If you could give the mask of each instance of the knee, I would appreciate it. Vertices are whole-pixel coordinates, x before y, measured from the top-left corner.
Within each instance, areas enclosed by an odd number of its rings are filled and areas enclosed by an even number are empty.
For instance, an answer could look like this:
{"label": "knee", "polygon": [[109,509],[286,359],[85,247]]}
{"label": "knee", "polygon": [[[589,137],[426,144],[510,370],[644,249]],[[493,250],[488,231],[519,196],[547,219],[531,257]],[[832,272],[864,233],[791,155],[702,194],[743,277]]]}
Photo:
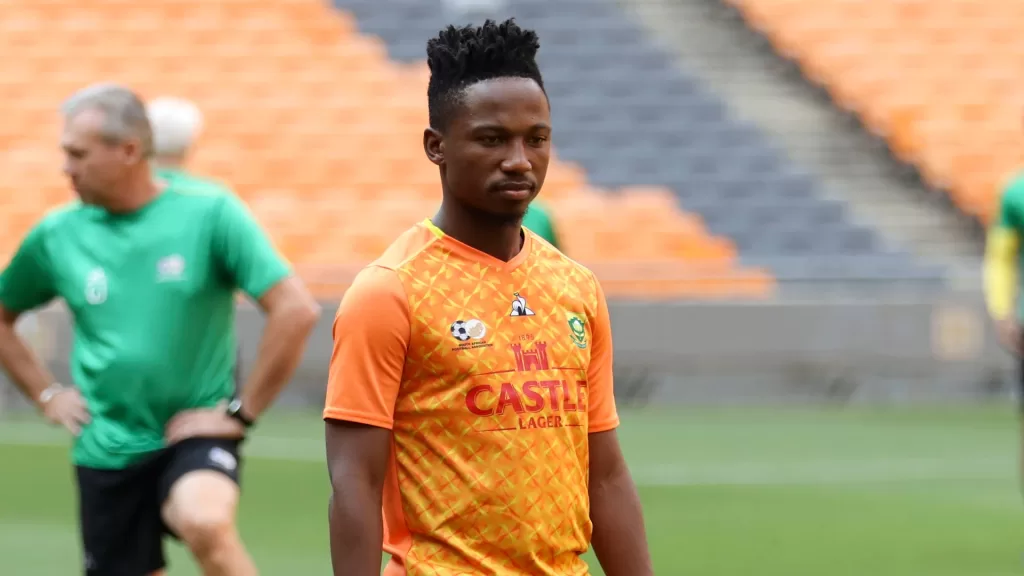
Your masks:
{"label": "knee", "polygon": [[175,521],[172,528],[175,532],[188,546],[195,555],[202,555],[212,553],[224,547],[229,546],[235,537],[235,528],[233,515],[230,511],[211,507],[212,508],[179,511],[174,517]]}

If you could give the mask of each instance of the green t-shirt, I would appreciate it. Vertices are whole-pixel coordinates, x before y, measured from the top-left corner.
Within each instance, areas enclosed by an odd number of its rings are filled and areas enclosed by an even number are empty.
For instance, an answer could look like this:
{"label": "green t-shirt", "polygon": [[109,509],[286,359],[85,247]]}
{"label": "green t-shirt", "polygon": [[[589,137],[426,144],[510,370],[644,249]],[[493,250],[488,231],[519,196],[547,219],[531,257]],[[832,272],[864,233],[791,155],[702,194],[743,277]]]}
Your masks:
{"label": "green t-shirt", "polygon": [[186,409],[211,406],[232,395],[236,353],[234,292],[238,289],[257,299],[291,272],[240,199],[231,194],[203,191],[172,183],[155,199],[133,214],[112,214],[96,207],[75,203],[47,214],[28,234],[0,278],[0,303],[11,310],[24,311],[39,307],[56,298],[64,298],[74,318],[70,373],[87,402],[92,419],[75,442],[71,456],[75,464],[95,468],[122,468],[163,447],[164,426],[174,414]]}
{"label": "green t-shirt", "polygon": [[180,169],[168,168],[157,168],[152,171],[155,176],[170,185],[186,187],[193,191],[198,191],[210,193],[232,193],[230,189],[219,182],[212,179],[200,177]]}
{"label": "green t-shirt", "polygon": [[553,222],[547,209],[541,204],[537,202],[532,202],[529,207],[522,222],[522,225],[541,237],[557,248],[560,248],[559,245]]}

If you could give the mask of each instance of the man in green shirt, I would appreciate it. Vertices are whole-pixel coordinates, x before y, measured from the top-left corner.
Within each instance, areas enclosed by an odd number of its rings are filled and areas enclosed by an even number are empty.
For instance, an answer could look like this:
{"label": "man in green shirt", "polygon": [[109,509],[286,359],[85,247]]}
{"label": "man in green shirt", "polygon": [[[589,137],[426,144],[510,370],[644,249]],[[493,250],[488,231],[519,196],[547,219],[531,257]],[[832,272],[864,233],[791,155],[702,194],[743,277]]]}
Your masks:
{"label": "man in green shirt", "polygon": [[[247,429],[272,402],[294,371],[319,313],[318,305],[271,245],[264,233],[237,197],[151,178],[152,131],[142,101],[127,88],[103,83],[78,92],[64,105],[64,169],[81,201],[52,211],[33,227],[0,277],[0,361],[16,384],[52,422],[62,425],[75,435],[72,456],[77,475],[86,576],[162,575],[165,561],[161,544],[165,533],[182,539],[206,574],[240,576],[258,573],[234,529],[240,462],[239,445]],[[18,315],[63,298],[74,319],[74,340],[70,363],[73,385],[59,385],[13,330]],[[239,288],[259,303],[268,318],[256,365],[237,396],[232,378],[235,362],[234,293]]]}
{"label": "man in green shirt", "polygon": [[561,250],[553,221],[545,205],[535,200],[530,205],[522,221],[522,226],[530,230],[543,238],[556,248]]}

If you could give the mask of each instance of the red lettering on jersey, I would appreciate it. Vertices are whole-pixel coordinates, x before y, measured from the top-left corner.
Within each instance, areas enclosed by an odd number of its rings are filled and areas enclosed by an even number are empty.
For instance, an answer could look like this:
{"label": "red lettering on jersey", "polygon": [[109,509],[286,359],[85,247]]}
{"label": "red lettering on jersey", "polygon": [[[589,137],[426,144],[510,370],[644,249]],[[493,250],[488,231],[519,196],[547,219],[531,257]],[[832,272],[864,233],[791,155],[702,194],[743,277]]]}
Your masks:
{"label": "red lettering on jersey", "polygon": [[560,411],[560,405],[558,395],[558,391],[560,388],[560,381],[556,380],[548,380],[540,382],[540,385],[549,391],[550,401],[550,408],[555,411]]}
{"label": "red lettering on jersey", "polygon": [[520,414],[525,411],[522,401],[519,394],[511,383],[503,383],[500,391],[496,413],[501,416],[510,405],[516,413]]}
{"label": "red lettering on jersey", "polygon": [[469,411],[474,414],[480,416],[491,416],[494,412],[494,408],[481,408],[478,403],[478,397],[484,393],[494,393],[491,387],[487,385],[479,385],[470,389],[466,397],[466,404]]}
{"label": "red lettering on jersey", "polygon": [[540,412],[544,407],[544,399],[539,391],[540,385],[537,381],[528,381],[523,386],[523,394],[527,400],[532,401],[532,404],[528,404],[524,402],[524,408],[529,412]]}
{"label": "red lettering on jersey", "polygon": [[577,383],[577,396],[578,412],[587,412],[588,388],[588,382],[584,380],[579,380]]}
{"label": "red lettering on jersey", "polygon": [[571,399],[569,386],[567,381],[563,380],[561,383],[564,401],[564,410],[568,412],[569,411],[577,411],[577,404],[574,404]]}

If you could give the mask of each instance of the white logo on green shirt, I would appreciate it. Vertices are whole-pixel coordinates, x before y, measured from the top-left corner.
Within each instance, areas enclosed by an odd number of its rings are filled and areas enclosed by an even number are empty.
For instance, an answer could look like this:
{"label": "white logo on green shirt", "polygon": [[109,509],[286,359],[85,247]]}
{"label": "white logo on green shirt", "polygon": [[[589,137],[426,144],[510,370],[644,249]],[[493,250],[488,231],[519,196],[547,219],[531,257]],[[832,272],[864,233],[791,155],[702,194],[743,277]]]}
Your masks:
{"label": "white logo on green shirt", "polygon": [[97,267],[92,269],[87,275],[85,289],[85,297],[87,302],[92,305],[99,305],[106,301],[108,291],[106,274],[102,268]]}

